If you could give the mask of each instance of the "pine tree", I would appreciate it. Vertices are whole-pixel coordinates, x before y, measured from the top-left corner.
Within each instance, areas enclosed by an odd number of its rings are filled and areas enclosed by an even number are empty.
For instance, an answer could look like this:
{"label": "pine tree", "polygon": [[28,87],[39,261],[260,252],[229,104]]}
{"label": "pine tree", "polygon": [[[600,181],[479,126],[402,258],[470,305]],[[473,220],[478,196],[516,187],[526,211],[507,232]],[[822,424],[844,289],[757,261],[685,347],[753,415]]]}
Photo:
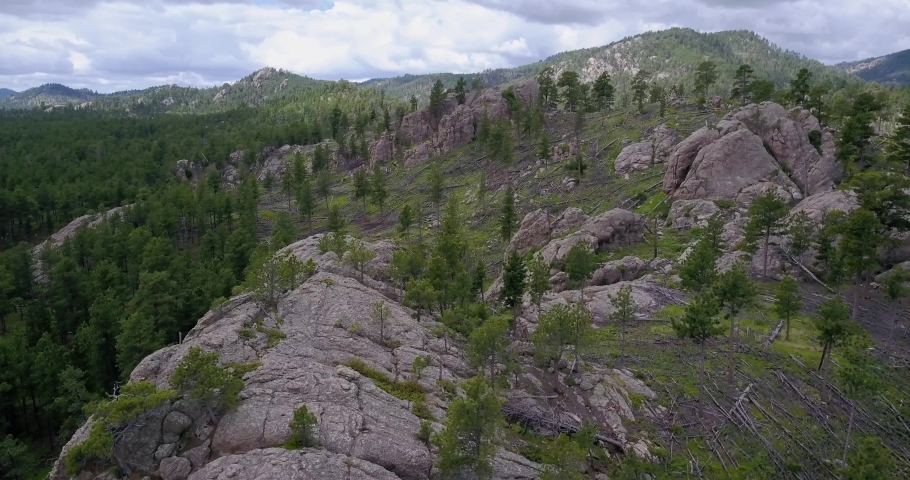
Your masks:
{"label": "pine tree", "polygon": [[716,265],[717,254],[708,238],[702,238],[696,244],[680,266],[680,271],[681,283],[684,288],[690,291],[698,293],[710,287],[713,283],[717,275]]}
{"label": "pine tree", "polygon": [[355,172],[353,179],[353,198],[362,200],[365,211],[366,209],[366,200],[370,193],[370,182],[366,172],[362,167]]}
{"label": "pine tree", "polygon": [[610,75],[604,72],[598,76],[593,85],[593,92],[596,105],[598,110],[608,110],[612,109],[614,99],[615,89],[611,82]]}
{"label": "pine tree", "polygon": [[409,230],[414,221],[412,208],[410,204],[405,204],[402,208],[398,218],[399,222],[398,229],[400,233],[407,235],[409,234]]}
{"label": "pine tree", "polygon": [[733,98],[739,98],[741,105],[746,105],[751,93],[751,86],[755,79],[754,71],[751,66],[747,64],[742,64],[737,70],[734,75],[734,87],[731,94]]}
{"label": "pine tree", "polygon": [[782,234],[785,225],[784,220],[789,210],[787,206],[779,196],[775,190],[769,190],[764,194],[757,197],[749,208],[748,213],[750,218],[745,230],[747,240],[754,252],[758,241],[762,241],[764,250],[763,257],[763,276],[767,279],[767,271],[771,237]]}
{"label": "pine tree", "polygon": [[847,456],[847,466],[844,472],[844,480],[880,480],[888,478],[894,478],[893,473],[896,463],[893,455],[877,436],[868,436],[860,443],[859,448]]}
{"label": "pine tree", "polygon": [[538,101],[540,105],[546,107],[555,102],[558,96],[558,90],[554,78],[555,73],[552,67],[547,67],[540,72],[537,76],[537,80],[539,87]]}
{"label": "pine tree", "polygon": [[201,347],[195,346],[190,348],[187,354],[175,370],[170,382],[176,390],[186,395],[189,399],[201,401],[206,408],[213,424],[218,424],[214,412],[218,409],[235,407],[239,400],[238,396],[244,385],[243,381],[226,368],[219,365],[219,358],[216,352],[206,353]]}
{"label": "pine tree", "polygon": [[557,82],[557,86],[561,88],[560,96],[562,97],[566,109],[573,112],[582,107],[582,98],[581,83],[577,72],[567,70],[561,74]]}
{"label": "pine tree", "polygon": [[502,276],[503,282],[502,296],[507,307],[513,309],[514,316],[517,316],[518,310],[521,308],[523,296],[526,289],[526,273],[524,260],[514,250],[510,255],[504,267]]}
{"label": "pine tree", "polygon": [[444,111],[444,103],[445,96],[443,84],[439,79],[434,84],[431,91],[429,101],[429,111],[432,116],[437,119],[441,118]]}
{"label": "pine tree", "polygon": [[441,225],[441,219],[440,208],[444,198],[443,197],[445,189],[445,181],[440,164],[435,164],[430,168],[429,179],[429,200],[434,204],[436,211],[436,216]]}
{"label": "pine tree", "polygon": [[712,61],[704,61],[697,66],[695,73],[695,81],[694,90],[700,105],[704,105],[707,101],[707,96],[711,86],[716,83],[718,76],[716,64]]}
{"label": "pine tree", "polygon": [[371,319],[379,326],[380,336],[380,343],[384,345],[386,344],[385,335],[385,329],[386,323],[391,313],[390,309],[382,299],[372,305]]}
{"label": "pine tree", "polygon": [[539,316],[538,321],[538,327],[532,335],[532,341],[535,345],[536,355],[543,360],[551,361],[557,366],[567,352],[572,351],[575,359],[573,364],[577,365],[578,358],[587,346],[593,332],[591,312],[579,304],[557,304]]}
{"label": "pine tree", "polygon": [[382,214],[384,210],[385,202],[388,196],[388,192],[386,184],[386,179],[378,163],[376,163],[370,183],[370,191],[373,203],[375,203],[379,208],[380,214]]}
{"label": "pine tree", "polygon": [[483,212],[486,208],[487,196],[487,192],[486,175],[485,171],[481,170],[479,178],[477,184],[477,191],[478,211],[479,213]]}
{"label": "pine tree", "polygon": [[366,264],[376,256],[375,252],[366,247],[363,241],[358,239],[350,243],[349,248],[343,259],[346,264],[351,265],[358,273],[362,283],[364,280],[364,275],[366,268]]}
{"label": "pine tree", "polygon": [[466,351],[469,366],[483,374],[487,371],[490,384],[495,386],[497,378],[500,373],[496,367],[500,364],[507,364],[510,353],[511,340],[507,336],[510,326],[510,319],[506,316],[497,316],[488,319],[470,334]]}
{"label": "pine tree", "polygon": [[842,462],[846,463],[854,421],[857,401],[868,401],[876,396],[883,386],[875,374],[873,360],[858,345],[844,353],[845,361],[838,373],[845,392],[849,399],[850,411],[843,455]]}
{"label": "pine tree", "polygon": [[321,171],[317,178],[316,189],[319,196],[323,197],[327,211],[329,208],[329,199],[332,193],[331,190],[332,181],[331,174],[327,171]]}
{"label": "pine tree", "polygon": [[506,190],[500,212],[500,227],[502,238],[505,242],[510,242],[517,220],[517,214],[515,210],[515,200],[513,191],[511,185],[509,185]]}
{"label": "pine tree", "polygon": [[528,280],[527,289],[530,296],[531,302],[537,306],[538,314],[541,310],[541,302],[544,294],[550,290],[550,269],[539,256],[534,256],[527,262]]}
{"label": "pine tree", "polygon": [[412,111],[412,112],[417,110],[418,106],[418,101],[416,97],[417,96],[412,95],[409,99],[410,110]]}
{"label": "pine tree", "polygon": [[786,276],[781,281],[776,288],[774,309],[777,316],[785,322],[785,340],[790,341],[790,326],[792,317],[798,313],[802,307],[802,301],[798,294],[798,286],[795,280],[791,276]]}
{"label": "pine tree", "polygon": [[471,92],[479,93],[484,87],[484,83],[482,77],[478,76],[472,77],[471,88]]}
{"label": "pine tree", "polygon": [[904,109],[896,122],[896,127],[888,139],[887,153],[889,161],[906,166],[908,175],[910,175],[910,103]]}
{"label": "pine tree", "polygon": [[813,75],[807,68],[801,68],[797,75],[790,83],[789,97],[793,103],[799,106],[803,106],[806,104],[810,90],[810,83]]}
{"label": "pine tree", "polygon": [[620,326],[620,356],[619,363],[623,365],[625,357],[625,330],[627,325],[635,320],[637,306],[634,301],[631,294],[632,293],[631,286],[625,284],[616,295],[609,295],[608,297],[614,310],[610,315],[610,320]]}
{"label": "pine tree", "polygon": [[714,298],[709,295],[700,294],[688,304],[682,317],[672,320],[672,326],[680,338],[687,338],[700,347],[699,399],[699,415],[703,418],[703,402],[705,359],[705,348],[708,341],[721,333],[723,329],[718,320],[719,308]]}
{"label": "pine tree", "polygon": [[465,91],[466,89],[466,81],[462,75],[457,81],[455,86],[454,91],[458,104],[460,105],[465,103],[466,97]]}
{"label": "pine tree", "polygon": [[643,112],[647,95],[650,73],[645,70],[639,70],[633,79],[632,88],[633,93],[632,100],[637,104],[639,112]]}
{"label": "pine tree", "polygon": [[863,208],[852,212],[846,217],[846,221],[840,226],[839,231],[841,238],[837,248],[843,263],[844,273],[853,276],[855,287],[854,291],[853,314],[854,320],[858,311],[859,291],[859,285],[864,280],[867,273],[875,269],[878,265],[878,259],[877,250],[885,238],[878,232],[883,227],[873,213]]}
{"label": "pine tree", "polygon": [[820,304],[818,310],[818,316],[815,320],[815,326],[818,332],[817,340],[823,348],[818,370],[824,372],[823,368],[833,348],[845,344],[855,333],[855,324],[851,323],[849,306],[839,297],[835,297]]}
{"label": "pine tree", "polygon": [[584,303],[585,299],[584,291],[586,282],[597,268],[597,259],[590,246],[583,242],[579,242],[571,248],[565,257],[565,265],[564,270],[573,284],[580,288],[581,302]]}
{"label": "pine tree", "polygon": [[753,303],[757,294],[754,286],[750,280],[743,265],[738,263],[731,269],[718,276],[712,292],[718,306],[730,324],[728,352],[729,363],[728,372],[728,383],[732,384],[735,370],[735,364],[736,320],[738,314]]}
{"label": "pine tree", "polygon": [[501,402],[494,391],[483,377],[474,377],[461,385],[465,394],[464,398],[459,397],[452,401],[447,412],[445,428],[432,439],[439,448],[437,466],[442,479],[456,479],[467,478],[490,479],[493,472],[493,458],[496,453],[496,446],[502,435],[503,420],[501,410]]}
{"label": "pine tree", "polygon": [[405,290],[404,303],[416,311],[418,323],[421,318],[421,310],[431,311],[433,304],[437,301],[438,293],[433,287],[429,280],[425,279],[415,279],[409,281]]}
{"label": "pine tree", "polygon": [[798,261],[802,262],[802,257],[812,246],[815,239],[816,232],[816,228],[815,224],[805,211],[800,211],[790,217],[786,224],[787,234],[789,238],[789,248],[790,252]]}
{"label": "pine tree", "polygon": [[308,231],[312,231],[312,217],[314,209],[314,201],[312,189],[309,180],[304,180],[301,185],[297,193],[298,210],[301,216],[306,218],[308,222]]}

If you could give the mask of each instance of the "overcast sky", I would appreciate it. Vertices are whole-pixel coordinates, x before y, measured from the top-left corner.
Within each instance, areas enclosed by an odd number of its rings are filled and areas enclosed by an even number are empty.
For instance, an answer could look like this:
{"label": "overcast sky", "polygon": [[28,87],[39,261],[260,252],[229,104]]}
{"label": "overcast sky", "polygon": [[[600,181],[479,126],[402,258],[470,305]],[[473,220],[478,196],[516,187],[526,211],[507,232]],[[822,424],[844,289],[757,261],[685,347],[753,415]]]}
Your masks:
{"label": "overcast sky", "polygon": [[107,92],[165,84],[211,86],[234,81],[266,65],[317,78],[358,80],[412,73],[465,72],[530,63],[561,51],[601,45],[641,32],[681,26],[707,31],[751,29],[781,46],[827,63],[865,58],[910,48],[910,0],[336,0],[0,0],[0,86],[20,90],[50,82]]}

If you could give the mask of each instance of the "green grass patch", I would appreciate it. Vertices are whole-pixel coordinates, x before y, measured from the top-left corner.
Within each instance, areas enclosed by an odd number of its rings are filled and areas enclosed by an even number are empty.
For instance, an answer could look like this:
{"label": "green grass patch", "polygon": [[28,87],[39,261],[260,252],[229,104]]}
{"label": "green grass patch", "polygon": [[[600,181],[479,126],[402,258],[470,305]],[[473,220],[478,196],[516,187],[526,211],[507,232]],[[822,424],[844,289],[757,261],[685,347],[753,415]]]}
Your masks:
{"label": "green grass patch", "polygon": [[421,403],[425,401],[426,393],[422,386],[414,380],[403,381],[396,381],[389,378],[385,373],[370,367],[362,360],[356,357],[350,359],[343,364],[375,382],[376,386],[399,399],[406,400],[416,403]]}

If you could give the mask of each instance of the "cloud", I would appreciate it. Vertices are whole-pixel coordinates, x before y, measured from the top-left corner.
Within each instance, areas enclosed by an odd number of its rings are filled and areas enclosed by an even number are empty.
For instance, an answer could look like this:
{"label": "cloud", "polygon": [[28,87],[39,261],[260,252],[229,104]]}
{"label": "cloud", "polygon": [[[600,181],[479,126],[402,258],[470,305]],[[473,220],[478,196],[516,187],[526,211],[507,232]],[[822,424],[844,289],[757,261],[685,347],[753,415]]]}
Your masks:
{"label": "cloud", "polygon": [[839,0],[827,2],[800,0],[630,0],[622,2],[598,0],[33,0],[0,0],[0,86],[20,90],[50,81],[105,91],[139,88],[166,83],[208,86],[234,81],[266,65],[324,79],[358,79],[449,71],[464,73],[531,63],[557,52],[606,44],[647,30],[684,26],[706,31],[751,29],[781,46],[827,62],[858,59],[910,48],[910,34],[900,27],[910,25],[910,13],[905,0]]}

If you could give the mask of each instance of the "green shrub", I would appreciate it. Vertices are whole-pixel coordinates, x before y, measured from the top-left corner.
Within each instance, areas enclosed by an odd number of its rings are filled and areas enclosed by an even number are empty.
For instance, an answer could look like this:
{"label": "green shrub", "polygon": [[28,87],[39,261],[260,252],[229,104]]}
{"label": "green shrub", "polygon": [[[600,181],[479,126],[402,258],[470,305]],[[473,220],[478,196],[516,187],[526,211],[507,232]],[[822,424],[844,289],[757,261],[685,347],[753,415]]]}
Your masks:
{"label": "green shrub", "polygon": [[317,445],[315,437],[317,421],[315,415],[310,412],[305,404],[297,408],[294,412],[293,419],[290,425],[291,435],[289,439],[284,446],[289,449],[298,449],[306,447],[312,447]]}
{"label": "green shrub", "polygon": [[284,334],[281,330],[277,329],[268,328],[262,325],[257,325],[256,330],[266,335],[267,337],[267,343],[269,347],[273,347],[275,345],[281,340],[286,338],[286,334]]}
{"label": "green shrub", "polygon": [[420,428],[416,436],[420,440],[428,447],[430,446],[432,435],[433,434],[432,425],[431,421],[425,420],[421,422]]}
{"label": "green shrub", "polygon": [[412,413],[419,418],[425,420],[435,420],[435,418],[432,414],[427,405],[423,402],[415,402],[412,406]]}

